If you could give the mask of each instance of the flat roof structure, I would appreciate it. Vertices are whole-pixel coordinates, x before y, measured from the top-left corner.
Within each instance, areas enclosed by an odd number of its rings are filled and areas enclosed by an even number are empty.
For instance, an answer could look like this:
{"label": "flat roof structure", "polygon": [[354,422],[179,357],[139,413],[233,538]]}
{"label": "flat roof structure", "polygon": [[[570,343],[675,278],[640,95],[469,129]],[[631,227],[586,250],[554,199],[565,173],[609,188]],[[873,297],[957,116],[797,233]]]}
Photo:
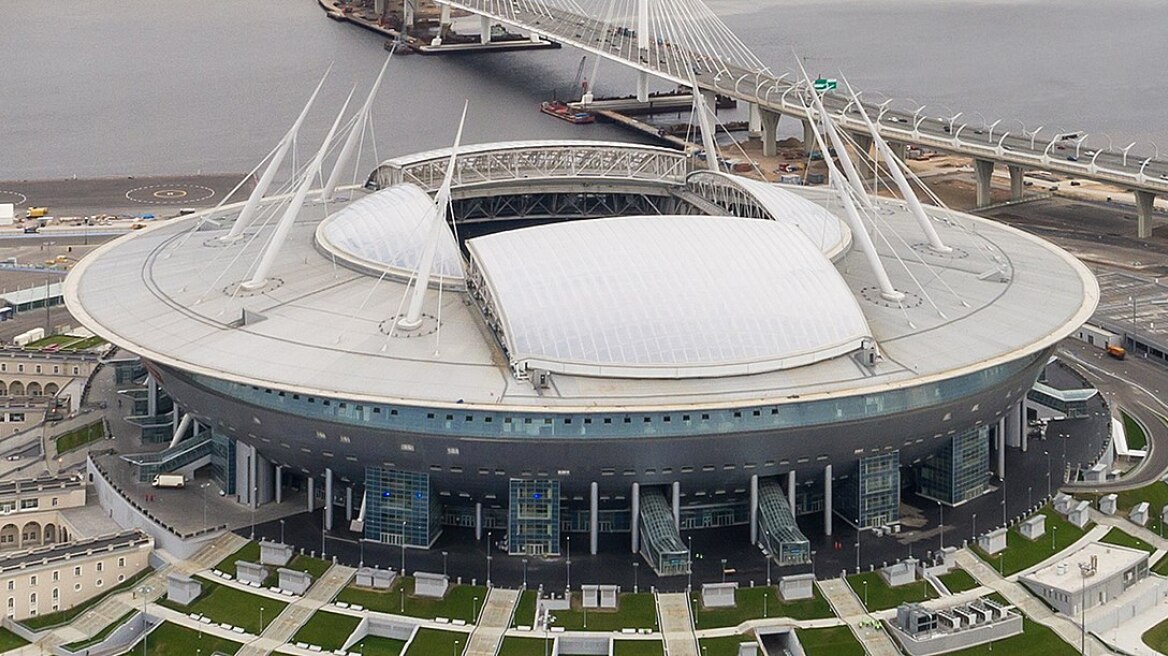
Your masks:
{"label": "flat roof structure", "polygon": [[1057,560],[1024,576],[1025,579],[1071,594],[1078,594],[1083,583],[1083,567],[1094,567],[1094,572],[1089,575],[1097,580],[1106,580],[1123,572],[1148,559],[1148,553],[1142,550],[1099,542],[1091,542],[1072,552],[1062,552]]}
{"label": "flat roof structure", "polygon": [[[747,375],[666,380],[630,377],[616,381],[581,375],[559,375],[553,394],[514,384],[498,344],[484,329],[478,310],[455,294],[429,291],[425,312],[441,319],[440,347],[435,332],[425,339],[391,336],[384,323],[402,308],[407,291],[405,282],[340,268],[313,245],[326,206],[310,204],[300,216],[273,271],[279,286],[254,294],[237,292],[272,227],[260,227],[239,248],[207,245],[218,233],[200,214],[168,221],[105,244],[76,266],[65,284],[69,309],[97,334],[157,362],[217,378],[304,393],[451,407],[634,408],[779,403],[917,385],[987,368],[1052,345],[1090,316],[1099,294],[1092,275],[1076,259],[1039,238],[1001,224],[937,208],[927,210],[953,253],[934,253],[916,242],[892,239],[892,232],[912,236],[918,228],[902,202],[880,199],[883,235],[878,248],[896,288],[907,290],[906,302],[897,306],[878,297],[861,254],[851,250],[836,263],[837,272],[850,291],[884,357],[869,370],[850,358],[831,358],[812,365]],[[827,189],[774,186],[831,211],[841,213],[839,202]],[[754,302],[739,290],[727,289],[727,299],[740,304]],[[736,283],[763,294],[764,283],[748,279]],[[527,171],[517,173],[522,188],[538,182]],[[678,187],[674,178],[665,179],[663,194]],[[228,217],[231,207],[212,212],[211,218]],[[242,322],[244,310],[262,321]],[[491,193],[515,183],[502,180]],[[563,148],[579,150],[581,143],[565,143]],[[269,356],[277,344],[282,357]]]}

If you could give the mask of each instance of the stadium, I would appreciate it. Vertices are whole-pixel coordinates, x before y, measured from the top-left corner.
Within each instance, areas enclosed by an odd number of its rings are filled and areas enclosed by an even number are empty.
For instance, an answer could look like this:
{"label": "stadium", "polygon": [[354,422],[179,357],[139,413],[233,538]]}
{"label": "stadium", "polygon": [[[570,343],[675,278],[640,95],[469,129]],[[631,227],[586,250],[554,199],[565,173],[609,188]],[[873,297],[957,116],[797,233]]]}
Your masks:
{"label": "stadium", "polygon": [[183,442],[205,444],[220,482],[248,505],[276,500],[294,480],[323,495],[327,527],[349,494],[353,526],[369,540],[427,549],[446,526],[493,528],[511,554],[556,555],[570,533],[586,534],[593,554],[601,534],[620,534],[662,576],[688,572],[690,556],[678,530],[750,524],[750,533],[780,565],[804,563],[811,557],[799,518],[812,515],[829,535],[835,522],[872,530],[897,524],[902,490],[955,506],[985,491],[995,455],[1026,438],[1022,403],[1058,342],[1079,327],[1095,308],[1099,288],[1083,264],[1040,238],[971,215],[845,191],[842,182],[824,187],[776,185],[721,171],[698,169],[686,153],[649,146],[581,141],[540,141],[474,145],[403,156],[380,164],[364,187],[333,194],[304,187],[163,222],[103,245],[71,271],[64,290],[69,310],[92,331],[142,358],[152,378],[204,432]]}

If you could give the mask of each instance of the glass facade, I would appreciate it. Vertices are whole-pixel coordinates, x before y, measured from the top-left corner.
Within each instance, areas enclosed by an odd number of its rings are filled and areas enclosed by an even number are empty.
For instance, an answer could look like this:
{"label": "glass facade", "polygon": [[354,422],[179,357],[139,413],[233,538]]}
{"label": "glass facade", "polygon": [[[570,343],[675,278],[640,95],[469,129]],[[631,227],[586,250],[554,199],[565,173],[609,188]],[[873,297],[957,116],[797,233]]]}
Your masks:
{"label": "glass facade", "polygon": [[512,555],[558,555],[560,550],[560,483],[556,480],[535,480],[511,478],[510,485],[508,523],[508,553]]}
{"label": "glass facade", "polygon": [[759,518],[760,540],[772,559],[780,566],[803,564],[811,562],[809,541],[800,531],[781,486],[771,479],[761,484],[759,491]]}
{"label": "glass facade", "polygon": [[120,457],[134,466],[139,482],[151,482],[156,475],[175,471],[211,455],[211,439],[209,435],[204,434],[182,441],[179,445],[155,453],[135,454],[125,454]]}
{"label": "glass facade", "polygon": [[357,403],[341,399],[312,396],[172,371],[170,375],[189,376],[200,386],[248,403],[309,419],[432,435],[517,438],[606,438],[722,434],[819,425],[893,415],[953,401],[997,385],[1025,369],[1048,352],[1044,351],[1009,363],[938,382],[879,393],[777,405],[748,406],[737,409],[715,408],[681,411],[634,413],[546,413],[500,412],[468,408],[455,410],[398,405]]}
{"label": "glass facade", "polygon": [[211,475],[213,480],[226,495],[236,495],[236,446],[235,439],[214,429],[211,433]]}
{"label": "glass facade", "polygon": [[900,487],[899,450],[894,450],[886,453],[860,458],[851,474],[839,487],[838,501],[835,505],[835,512],[847,522],[860,528],[871,528],[899,522]]}
{"label": "glass facade", "polygon": [[989,446],[991,429],[985,425],[961,431],[951,437],[938,453],[924,460],[917,468],[917,490],[923,496],[954,507],[985,492],[990,474],[990,461]]}
{"label": "glass facade", "polygon": [[365,475],[366,497],[366,518],[364,524],[364,538],[396,545],[404,544],[409,547],[428,548],[441,532],[442,509],[437,497],[431,490],[429,474],[396,470],[368,467]]}
{"label": "glass facade", "polygon": [[671,510],[663,494],[658,490],[642,491],[640,499],[640,553],[659,576],[666,576],[686,574],[690,571],[690,552],[682,541],[674,524]]}

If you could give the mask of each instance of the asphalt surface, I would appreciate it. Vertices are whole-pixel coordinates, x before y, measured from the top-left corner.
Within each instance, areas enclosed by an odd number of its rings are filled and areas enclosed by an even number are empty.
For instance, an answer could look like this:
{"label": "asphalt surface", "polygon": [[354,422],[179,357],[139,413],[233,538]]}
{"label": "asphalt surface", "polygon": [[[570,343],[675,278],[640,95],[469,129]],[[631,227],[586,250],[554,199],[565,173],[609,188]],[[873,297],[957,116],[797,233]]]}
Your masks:
{"label": "asphalt surface", "polygon": [[[0,181],[0,203],[15,203],[19,216],[23,216],[22,210],[30,206],[47,208],[49,216],[60,217],[89,216],[101,214],[132,215],[153,214],[160,218],[176,215],[179,209],[211,207],[221,202],[244,177],[242,173],[181,176],[109,178]],[[252,187],[250,182],[228,200],[245,200]]]}

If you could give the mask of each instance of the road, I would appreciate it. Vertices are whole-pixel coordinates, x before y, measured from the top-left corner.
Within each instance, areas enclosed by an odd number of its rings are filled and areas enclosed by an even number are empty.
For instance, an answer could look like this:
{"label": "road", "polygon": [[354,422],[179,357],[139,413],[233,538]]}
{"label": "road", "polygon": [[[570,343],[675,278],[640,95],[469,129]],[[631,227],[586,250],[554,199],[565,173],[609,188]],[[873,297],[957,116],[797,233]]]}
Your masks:
{"label": "road", "polygon": [[1168,431],[1157,413],[1168,416],[1168,405],[1161,400],[1161,391],[1168,391],[1168,367],[1135,356],[1119,361],[1105,355],[1102,350],[1077,341],[1066,340],[1059,346],[1059,355],[1076,366],[1102,392],[1114,409],[1121,408],[1144,426],[1149,436],[1148,453],[1141,463],[1121,481],[1090,486],[1075,486],[1077,491],[1098,492],[1105,493],[1137,488],[1160,479],[1168,470]]}

